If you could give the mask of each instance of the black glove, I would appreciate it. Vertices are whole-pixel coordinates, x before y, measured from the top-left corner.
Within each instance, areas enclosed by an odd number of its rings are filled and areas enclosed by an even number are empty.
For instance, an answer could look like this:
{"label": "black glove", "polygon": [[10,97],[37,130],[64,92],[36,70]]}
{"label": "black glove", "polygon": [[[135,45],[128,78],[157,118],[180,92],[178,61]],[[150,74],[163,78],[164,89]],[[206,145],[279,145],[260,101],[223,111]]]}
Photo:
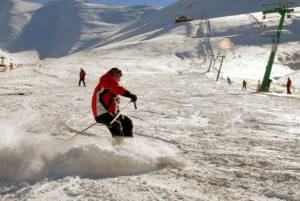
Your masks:
{"label": "black glove", "polygon": [[136,102],[137,100],[137,96],[136,95],[131,93],[128,91],[126,91],[124,95],[126,97],[130,98],[132,102]]}

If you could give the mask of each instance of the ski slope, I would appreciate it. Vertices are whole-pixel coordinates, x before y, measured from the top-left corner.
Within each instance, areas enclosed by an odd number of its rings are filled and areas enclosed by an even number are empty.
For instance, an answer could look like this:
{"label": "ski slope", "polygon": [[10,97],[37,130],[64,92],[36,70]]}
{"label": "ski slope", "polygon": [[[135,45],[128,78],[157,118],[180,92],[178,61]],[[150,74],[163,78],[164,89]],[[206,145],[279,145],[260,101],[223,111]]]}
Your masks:
{"label": "ski slope", "polygon": [[[217,16],[206,21],[197,20],[135,35],[126,39],[95,48],[86,49],[58,59],[52,58],[38,59],[33,52],[5,53],[11,60],[18,59],[25,63],[35,63],[33,65],[0,74],[1,101],[0,108],[0,200],[41,200],[84,201],[91,200],[146,201],[160,200],[215,201],[219,200],[242,201],[256,200],[263,201],[272,201],[287,200],[296,201],[300,199],[300,149],[299,82],[300,75],[297,68],[289,68],[289,64],[298,62],[297,53],[299,49],[299,13],[294,13],[294,18],[287,22],[285,27],[288,31],[284,33],[272,74],[274,85],[270,93],[256,93],[256,82],[264,76],[262,68],[267,62],[270,51],[270,38],[259,36],[266,34],[266,30],[262,30],[251,15],[247,13],[230,16]],[[117,67],[123,69],[122,85],[138,96],[136,111],[131,103],[123,112],[133,119],[135,138],[118,143],[112,139],[107,129],[100,125],[94,127],[66,143],[61,143],[94,122],[90,107],[92,94],[100,76],[113,67]],[[226,55],[219,81],[215,82],[219,61],[207,72],[210,60],[205,54],[207,50],[203,45],[203,39],[206,34],[210,35],[210,51],[219,54]],[[274,89],[285,83],[287,75],[291,77],[295,88],[292,95],[286,95],[284,87]],[[79,69],[84,68],[87,73],[86,81],[87,87],[78,87]],[[265,22],[272,31],[278,21],[277,15],[269,17]],[[248,91],[242,91],[241,80],[248,80]],[[121,98],[121,108],[128,103],[128,98]],[[226,81],[228,75],[234,83],[229,86]],[[261,13],[250,13],[260,20]]]}
{"label": "ski slope", "polygon": [[[257,94],[253,88],[243,93],[238,83],[230,86],[223,81],[216,83],[205,75],[206,68],[199,72],[185,72],[182,76],[176,73],[156,72],[124,72],[122,83],[138,95],[138,111],[134,110],[133,105],[123,112],[133,118],[135,138],[118,145],[113,145],[109,132],[101,126],[97,126],[86,132],[92,136],[79,136],[65,145],[60,144],[66,139],[77,133],[69,131],[68,127],[80,130],[93,123],[90,107],[91,94],[99,78],[93,74],[87,76],[87,88],[78,88],[74,66],[63,62],[59,65],[44,65],[40,68],[18,69],[5,76],[1,75],[2,100],[1,115],[1,150],[0,159],[6,163],[1,163],[1,200],[133,200],[183,200],[247,200],[251,199],[262,200],[290,199],[296,201],[299,197],[299,121],[299,96],[271,96],[267,94]],[[98,67],[99,75],[105,71]],[[129,100],[122,98],[123,105]],[[63,66],[65,71],[59,71]]]}

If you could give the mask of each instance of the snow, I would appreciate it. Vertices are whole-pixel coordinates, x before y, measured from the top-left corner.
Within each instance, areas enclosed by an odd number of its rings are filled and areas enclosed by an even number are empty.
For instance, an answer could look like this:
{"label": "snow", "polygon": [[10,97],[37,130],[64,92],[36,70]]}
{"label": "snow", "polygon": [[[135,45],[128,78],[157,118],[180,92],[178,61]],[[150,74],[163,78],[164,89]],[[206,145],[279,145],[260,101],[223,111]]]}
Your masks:
{"label": "snow", "polygon": [[[233,14],[224,12],[224,16],[213,16],[208,20],[209,28],[202,19],[180,24],[173,24],[150,31],[146,30],[120,41],[116,40],[105,45],[97,42],[88,48],[81,47],[80,39],[74,40],[75,44],[72,54],[57,58],[46,57],[40,61],[37,52],[29,49],[24,52],[12,53],[6,50],[1,52],[10,60],[31,64],[8,72],[0,73],[0,131],[0,200],[60,200],[64,201],[111,200],[146,200],[229,201],[244,201],[255,200],[259,201],[300,200],[300,142],[299,69],[296,64],[299,60],[299,8],[297,8],[293,19],[287,21],[272,72],[273,82],[269,93],[256,93],[256,83],[262,79],[271,48],[270,37],[258,37],[265,32],[248,12],[238,11],[238,6]],[[122,111],[134,121],[134,139],[113,140],[105,127],[98,125],[64,143],[68,139],[94,122],[90,107],[92,93],[101,75],[114,67],[123,69],[122,85],[138,96],[136,111],[132,103]],[[220,60],[207,72],[211,57],[205,57],[203,35],[210,36],[211,53],[226,55],[219,80],[215,81]],[[87,73],[86,82],[88,87],[78,87],[79,69],[84,68]],[[278,22],[278,15],[268,17],[264,23],[268,24],[267,31],[272,31]],[[286,95],[284,85],[288,76],[292,79],[294,88],[291,95]],[[248,80],[248,90],[242,91],[241,80]],[[129,100],[123,97],[121,101],[121,109],[125,106]],[[107,25],[96,18],[94,25]],[[261,13],[250,13],[258,19],[261,19]],[[95,15],[83,12],[89,20]],[[227,75],[233,81],[231,86],[226,81]],[[188,2],[193,1],[178,1],[174,6]],[[90,10],[94,4],[84,3]],[[87,32],[79,37],[90,37]],[[85,19],[82,23],[90,24]]]}
{"label": "snow", "polygon": [[1,30],[0,39],[0,44],[11,52],[32,51],[36,51],[41,59],[50,57],[54,58],[58,58],[83,49],[87,49],[106,42],[107,38],[126,26],[131,22],[156,11],[155,9],[149,6],[113,6],[75,1],[55,1],[45,4],[31,3],[18,0],[7,0],[2,2],[0,13],[4,16],[0,18],[0,26]]}
{"label": "snow", "polygon": [[25,25],[31,20],[32,16],[32,12],[39,9],[42,6],[39,4],[16,0],[13,1],[11,0],[0,1],[0,31],[1,29],[0,36],[0,44],[3,49],[3,47],[7,48],[8,46],[6,45],[17,39],[21,33]]}
{"label": "snow", "polygon": [[[74,144],[70,147],[54,141],[50,138],[42,138],[31,136],[28,134],[19,140],[20,131],[11,130],[8,128],[3,134],[4,142],[1,147],[3,152],[1,156],[1,161],[5,161],[5,165],[1,165],[1,178],[8,182],[25,180],[30,181],[34,181],[45,178],[53,178],[53,179],[65,177],[71,175],[78,175],[82,177],[95,178],[99,178],[114,177],[122,175],[130,175],[154,171],[160,167],[171,166],[179,166],[182,164],[176,156],[176,148],[155,140],[148,140],[141,137],[137,137],[127,142],[123,142],[116,147],[112,145],[111,139],[101,139],[100,143],[94,143],[95,139]],[[143,145],[143,152],[141,152],[139,145]],[[29,137],[35,138],[34,143]],[[12,138],[16,142],[11,142]]]}
{"label": "snow", "polygon": [[[243,1],[229,0],[224,1],[216,0],[212,0],[208,1],[204,0],[181,0],[167,7],[163,8],[149,16],[141,19],[125,28],[120,31],[121,35],[115,40],[119,40],[137,35],[142,34],[162,28],[166,28],[170,26],[170,24],[174,23],[176,17],[183,16],[187,16],[191,17],[195,19],[208,19],[229,16],[259,12],[264,9],[263,4],[278,4],[278,0],[241,0]],[[293,5],[293,7],[300,6],[300,3],[296,1]]]}

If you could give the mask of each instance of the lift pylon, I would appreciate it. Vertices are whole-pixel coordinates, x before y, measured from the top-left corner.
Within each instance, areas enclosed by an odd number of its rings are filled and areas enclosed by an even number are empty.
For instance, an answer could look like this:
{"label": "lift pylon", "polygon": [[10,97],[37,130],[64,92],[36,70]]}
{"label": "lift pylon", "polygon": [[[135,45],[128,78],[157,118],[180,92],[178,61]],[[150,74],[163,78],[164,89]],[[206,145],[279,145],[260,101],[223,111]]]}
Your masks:
{"label": "lift pylon", "polygon": [[276,35],[273,39],[272,44],[272,48],[271,52],[265,72],[262,84],[261,91],[265,91],[265,92],[269,91],[270,81],[270,76],[276,53],[278,49],[278,45],[280,41],[280,37],[282,30],[284,21],[287,14],[292,12],[295,10],[293,9],[286,8],[286,6],[282,6],[284,7],[280,7],[268,10],[263,11],[263,13],[264,15],[272,13],[277,13],[281,15],[281,16],[278,28],[276,34]]}

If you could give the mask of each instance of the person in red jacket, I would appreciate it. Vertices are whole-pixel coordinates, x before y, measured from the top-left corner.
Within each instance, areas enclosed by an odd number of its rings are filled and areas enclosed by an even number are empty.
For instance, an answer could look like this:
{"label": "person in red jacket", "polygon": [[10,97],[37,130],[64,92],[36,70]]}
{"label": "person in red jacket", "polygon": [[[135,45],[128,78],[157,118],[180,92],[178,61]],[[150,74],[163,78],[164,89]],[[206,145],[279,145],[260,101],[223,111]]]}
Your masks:
{"label": "person in red jacket", "polygon": [[287,84],[286,83],[287,90],[287,94],[291,94],[290,87],[291,89],[292,81],[291,82],[290,77],[288,77]]}
{"label": "person in red jacket", "polygon": [[243,80],[242,85],[242,90],[247,90],[247,84],[246,80]]}
{"label": "person in red jacket", "polygon": [[79,76],[80,77],[79,82],[79,86],[78,84],[79,88],[81,86],[81,82],[83,82],[85,88],[86,85],[85,80],[85,75],[86,75],[85,71],[81,68]]}
{"label": "person in red jacket", "polygon": [[137,102],[137,96],[128,91],[128,90],[119,84],[120,79],[122,75],[122,71],[117,68],[111,68],[106,74],[102,75],[99,82],[94,91],[92,99],[92,111],[96,122],[106,125],[113,137],[116,136],[120,136],[133,137],[132,129],[133,131],[133,125],[132,121],[129,117],[122,114],[111,124],[112,120],[118,115],[119,99],[118,95],[130,98],[132,102]]}

